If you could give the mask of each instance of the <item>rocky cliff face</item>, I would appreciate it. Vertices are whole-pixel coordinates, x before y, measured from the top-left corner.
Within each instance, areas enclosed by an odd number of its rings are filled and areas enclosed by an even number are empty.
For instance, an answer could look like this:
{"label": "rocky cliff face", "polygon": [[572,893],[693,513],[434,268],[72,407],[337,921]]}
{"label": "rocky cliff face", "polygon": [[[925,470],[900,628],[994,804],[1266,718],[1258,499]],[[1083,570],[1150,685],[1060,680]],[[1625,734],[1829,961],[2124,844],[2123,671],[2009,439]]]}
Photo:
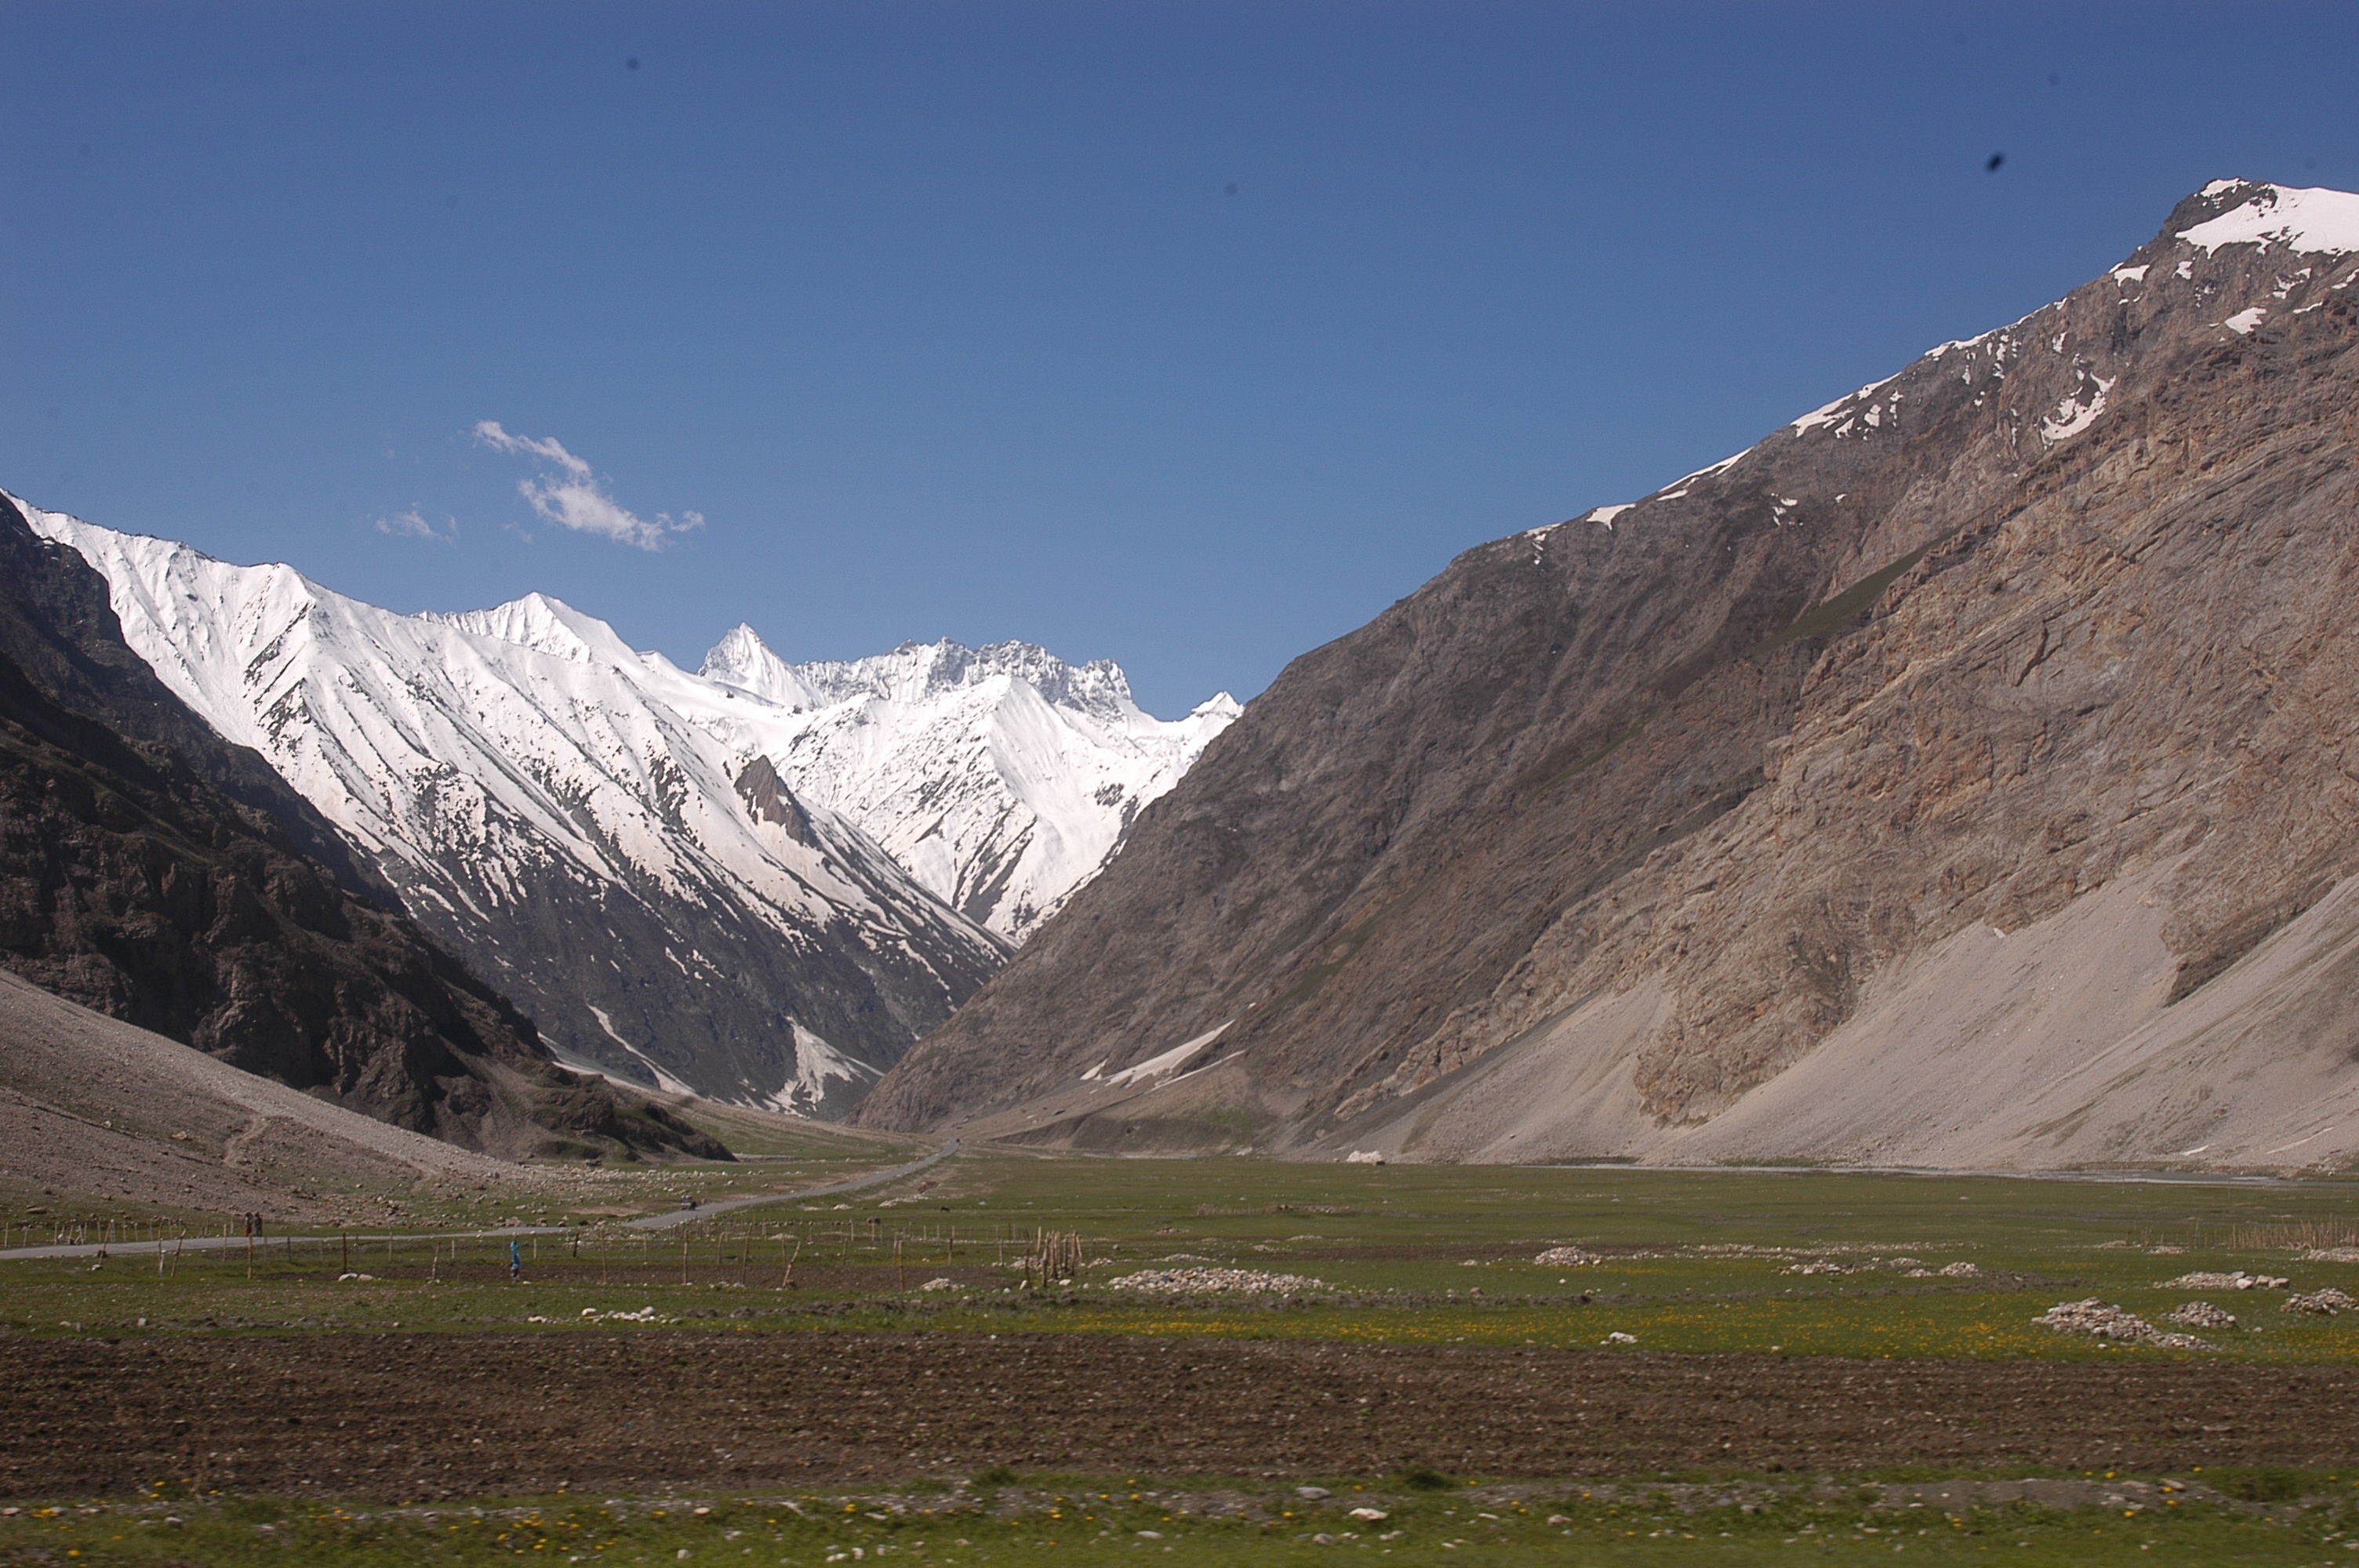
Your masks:
{"label": "rocky cliff face", "polygon": [[[206,1051],[224,1062],[402,1127],[499,1154],[602,1150],[725,1155],[719,1146],[656,1108],[558,1068],[529,1022],[395,913],[357,894],[303,850],[315,842],[338,854],[342,842],[252,754],[226,745],[172,697],[121,641],[102,579],[68,549],[38,540],[14,509],[0,502],[0,965],[60,996]],[[368,881],[346,860],[344,878],[365,888]]]}
{"label": "rocky cliff face", "polygon": [[1639,502],[1478,547],[1365,628],[1300,658],[1134,827],[1123,856],[873,1093],[861,1116],[882,1126],[962,1126],[1085,1146],[1380,1149],[1440,1158],[1883,1158],[1966,1163],[2190,1159],[2281,1164],[2359,1152],[2359,1137],[2296,1126],[2359,1096],[2348,1000],[2359,984],[2359,916],[2336,892],[2359,866],[2359,619],[2350,609],[2359,551],[2353,454],[2359,442],[2359,198],[2222,181],[2189,200],[2126,264],[2008,328],[1951,345]]}

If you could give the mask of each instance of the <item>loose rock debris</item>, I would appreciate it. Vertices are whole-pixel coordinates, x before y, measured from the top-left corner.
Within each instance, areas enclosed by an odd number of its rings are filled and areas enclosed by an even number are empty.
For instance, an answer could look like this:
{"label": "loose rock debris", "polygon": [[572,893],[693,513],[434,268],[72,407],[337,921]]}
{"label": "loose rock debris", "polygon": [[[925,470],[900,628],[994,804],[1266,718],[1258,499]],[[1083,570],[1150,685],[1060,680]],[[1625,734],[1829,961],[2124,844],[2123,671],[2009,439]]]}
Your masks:
{"label": "loose rock debris", "polygon": [[1247,1270],[1197,1267],[1170,1270],[1150,1270],[1108,1281],[1109,1287],[1154,1294],[1191,1295],[1213,1293],[1291,1293],[1329,1291],[1334,1287],[1314,1278]]}
{"label": "loose rock debris", "polygon": [[1604,1260],[1599,1256],[1576,1246],[1561,1246],[1546,1249],[1532,1259],[1535,1265],[1551,1267],[1571,1267],[1600,1264]]}
{"label": "loose rock debris", "polygon": [[2284,1277],[2249,1274],[2241,1270],[2231,1272],[2192,1271],[2158,1284],[2157,1289],[2217,1290],[2246,1290],[2257,1288],[2284,1289],[2290,1282]]}
{"label": "loose rock debris", "polygon": [[2313,1292],[2290,1294],[2281,1303],[2281,1309],[2288,1312],[2331,1316],[2342,1312],[2359,1308],[2359,1300],[2338,1289],[2329,1288]]}
{"label": "loose rock debris", "polygon": [[2058,1304],[2032,1321],[2051,1329],[2113,1340],[2173,1349],[2210,1351],[2217,1347],[2191,1335],[2164,1331],[2117,1305],[2093,1298]]}
{"label": "loose rock debris", "polygon": [[2164,1316],[2163,1321],[2189,1327],[2223,1329],[2235,1327],[2238,1320],[2234,1314],[2209,1302],[2198,1300],[2189,1302]]}

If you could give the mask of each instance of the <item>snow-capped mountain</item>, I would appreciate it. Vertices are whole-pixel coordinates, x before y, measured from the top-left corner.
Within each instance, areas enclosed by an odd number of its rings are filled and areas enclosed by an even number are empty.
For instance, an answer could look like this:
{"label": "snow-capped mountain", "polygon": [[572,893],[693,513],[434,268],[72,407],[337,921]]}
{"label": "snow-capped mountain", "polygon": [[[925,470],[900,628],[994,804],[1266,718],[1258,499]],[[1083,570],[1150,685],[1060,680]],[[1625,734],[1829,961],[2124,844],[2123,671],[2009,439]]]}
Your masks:
{"label": "snow-capped mountain", "polygon": [[787,664],[742,624],[711,650],[701,673],[721,686],[761,699],[771,710],[754,724],[765,752],[796,796],[853,821],[930,891],[974,921],[1019,941],[1106,864],[1136,812],[1170,787],[1241,709],[1225,692],[1176,721],[1158,720],[1137,708],[1122,670],[1109,660],[1073,666],[1038,646],[1010,641],[973,650],[950,642],[906,644],[889,654],[854,661]]}
{"label": "snow-capped mountain", "polygon": [[287,566],[234,567],[168,541],[126,535],[25,506],[35,530],[78,550],[105,579],[126,640],[171,690],[230,741],[253,747],[375,862],[421,924],[524,1006],[563,1055],[618,1076],[741,1102],[836,1112],[1004,962],[1008,944],[945,905],[827,802],[799,801],[766,757],[778,747],[778,709],[627,647],[606,624],[539,595],[470,614],[402,616],[328,590]]}

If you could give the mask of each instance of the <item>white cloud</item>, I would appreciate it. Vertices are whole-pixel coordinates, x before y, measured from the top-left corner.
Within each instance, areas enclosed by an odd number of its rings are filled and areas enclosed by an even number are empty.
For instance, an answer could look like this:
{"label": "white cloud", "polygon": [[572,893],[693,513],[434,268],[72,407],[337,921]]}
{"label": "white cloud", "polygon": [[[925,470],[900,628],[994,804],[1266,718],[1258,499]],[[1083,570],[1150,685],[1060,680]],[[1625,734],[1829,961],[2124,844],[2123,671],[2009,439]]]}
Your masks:
{"label": "white cloud", "polygon": [[661,549],[670,535],[701,528],[706,521],[699,512],[684,512],[678,519],[661,512],[652,519],[642,519],[615,502],[586,461],[573,454],[554,438],[535,438],[510,434],[496,420],[480,421],[471,432],[477,442],[495,450],[530,456],[546,465],[545,471],[517,482],[517,490],[541,519],[571,531],[589,534],[647,550]]}
{"label": "white cloud", "polygon": [[429,539],[446,543],[455,541],[457,532],[454,519],[446,518],[443,525],[439,527],[428,520],[415,505],[402,512],[380,516],[374,523],[379,532],[392,536]]}

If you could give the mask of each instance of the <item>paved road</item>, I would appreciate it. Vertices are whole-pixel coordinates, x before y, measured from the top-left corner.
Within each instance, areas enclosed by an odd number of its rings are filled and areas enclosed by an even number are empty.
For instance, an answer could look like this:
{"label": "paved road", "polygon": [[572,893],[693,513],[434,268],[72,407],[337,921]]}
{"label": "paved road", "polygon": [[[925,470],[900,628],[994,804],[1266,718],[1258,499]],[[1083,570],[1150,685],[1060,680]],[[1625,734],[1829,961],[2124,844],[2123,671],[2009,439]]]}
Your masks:
{"label": "paved road", "polygon": [[[671,1209],[622,1222],[626,1228],[658,1231],[730,1211],[764,1205],[841,1195],[899,1181],[931,1167],[956,1153],[960,1144],[955,1139],[931,1154],[903,1165],[829,1184],[703,1204],[695,1209]],[[20,1248],[0,1250],[0,1260],[54,1259],[149,1257],[163,1249],[235,1251],[246,1247],[246,1237],[191,1236],[161,1240]],[[571,1234],[571,1227],[512,1226],[467,1231],[272,1235],[256,1243],[259,1252],[286,1246],[289,1240],[302,1244],[332,1244],[342,1237],[354,1243],[474,1238],[495,1238]]]}

